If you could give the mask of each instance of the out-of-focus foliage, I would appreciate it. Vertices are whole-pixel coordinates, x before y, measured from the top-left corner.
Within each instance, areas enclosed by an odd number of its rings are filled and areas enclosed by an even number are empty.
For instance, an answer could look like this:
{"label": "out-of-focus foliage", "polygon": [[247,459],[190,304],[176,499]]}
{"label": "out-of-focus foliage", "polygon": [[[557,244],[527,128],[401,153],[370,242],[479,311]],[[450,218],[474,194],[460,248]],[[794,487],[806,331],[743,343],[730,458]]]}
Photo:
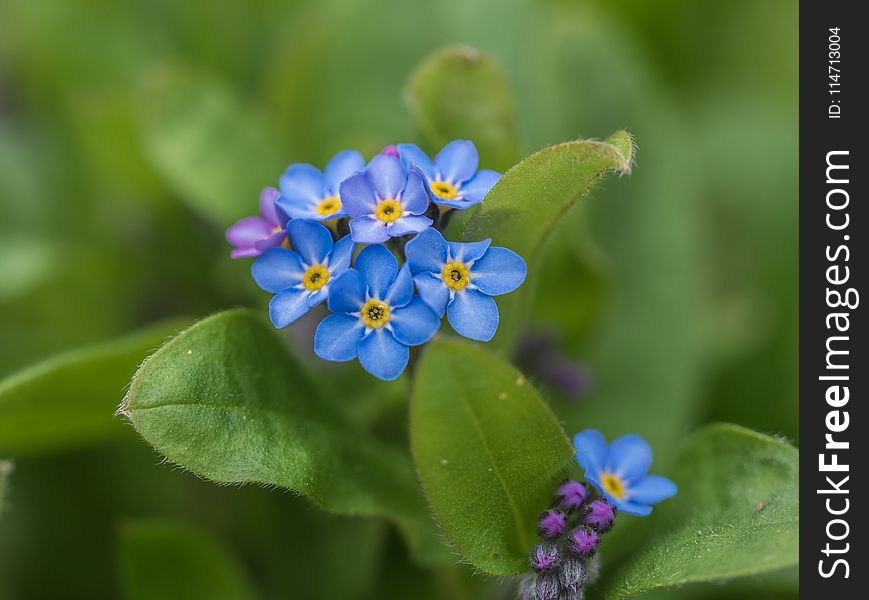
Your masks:
{"label": "out-of-focus foliage", "polygon": [[[10,0],[0,5],[0,377],[70,349],[97,343],[176,315],[203,315],[235,305],[265,306],[243,261],[229,261],[222,229],[235,217],[255,211],[258,186],[274,185],[281,168],[294,160],[321,165],[333,152],[353,146],[369,154],[394,141],[416,141],[418,125],[404,104],[407,79],[419,62],[443,46],[466,43],[494,58],[513,93],[521,157],[562,140],[600,138],[625,127],[640,145],[632,177],[602,184],[592,199],[569,212],[543,249],[528,317],[537,328],[557,331],[564,352],[588,372],[590,389],[578,399],[539,384],[559,420],[570,430],[596,426],[609,437],[633,430],[650,440],[663,471],[674,457],[675,440],[706,421],[725,420],[796,439],[797,11],[792,2],[640,0],[434,2],[323,0],[315,3],[256,0],[245,3],[86,0],[81,2]],[[0,599],[62,597],[111,598],[120,596],[118,533],[128,519],[167,517],[187,521],[230,546],[263,597],[493,598],[505,594],[505,585],[473,576],[465,564],[426,569],[413,564],[391,526],[379,520],[330,516],[287,494],[256,488],[220,488],[157,464],[160,458],[110,415],[124,391],[119,389],[101,424],[117,433],[49,456],[17,455],[0,518]],[[315,362],[308,366],[328,383],[356,422],[392,442],[406,446],[406,382],[374,387],[354,366],[336,368]],[[731,583],[743,598],[795,598],[792,577]],[[610,564],[624,557],[641,526],[625,518],[607,540]],[[284,338],[310,352],[310,321],[303,321]],[[686,587],[678,598],[716,598],[733,588]],[[52,578],[44,577],[46,547],[53,552]]]}

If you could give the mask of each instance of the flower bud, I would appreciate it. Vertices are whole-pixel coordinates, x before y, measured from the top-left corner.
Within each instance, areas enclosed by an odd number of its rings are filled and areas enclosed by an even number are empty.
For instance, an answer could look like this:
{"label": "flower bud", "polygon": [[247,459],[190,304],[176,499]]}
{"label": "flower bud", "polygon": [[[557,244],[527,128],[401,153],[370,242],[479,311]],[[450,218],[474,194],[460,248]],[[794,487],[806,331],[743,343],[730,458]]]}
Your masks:
{"label": "flower bud", "polygon": [[563,590],[569,590],[576,593],[583,585],[587,579],[587,569],[583,560],[573,556],[565,556],[558,569],[559,581]]}
{"label": "flower bud", "polygon": [[581,527],[571,532],[568,538],[568,548],[576,554],[583,557],[593,555],[596,551],[599,544],[600,538],[598,533],[589,527]]}
{"label": "flower bud", "polygon": [[566,528],[567,524],[566,516],[561,511],[555,510],[548,510],[541,515],[538,522],[538,533],[541,537],[550,538],[555,538],[561,535]]}
{"label": "flower bud", "polygon": [[545,572],[552,571],[559,563],[561,558],[561,554],[557,546],[551,542],[544,541],[533,548],[530,554],[529,561],[532,567],[535,572]]}
{"label": "flower bud", "polygon": [[535,580],[534,591],[534,600],[559,600],[561,589],[557,575],[553,573],[539,573]]}
{"label": "flower bud", "polygon": [[572,511],[580,509],[587,498],[587,492],[585,487],[579,482],[572,480],[565,480],[557,489],[556,496],[560,497],[560,507],[568,511]]}
{"label": "flower bud", "polygon": [[606,532],[614,525],[616,514],[616,507],[603,498],[599,498],[589,503],[586,507],[583,522],[587,525],[602,533]]}

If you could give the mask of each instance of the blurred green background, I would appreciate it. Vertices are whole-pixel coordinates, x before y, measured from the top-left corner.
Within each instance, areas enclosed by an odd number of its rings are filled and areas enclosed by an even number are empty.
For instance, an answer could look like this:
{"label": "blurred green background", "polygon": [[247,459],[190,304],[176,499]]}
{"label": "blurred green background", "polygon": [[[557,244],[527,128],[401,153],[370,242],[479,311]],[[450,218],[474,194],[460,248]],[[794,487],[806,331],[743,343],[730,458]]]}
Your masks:
{"label": "blurred green background", "polygon": [[[638,141],[637,165],[629,177],[610,179],[568,216],[547,247],[531,312],[531,328],[554,339],[565,360],[582,367],[583,393],[566,395],[530,369],[568,431],[597,426],[609,436],[634,431],[649,438],[664,471],[679,438],[704,422],[726,420],[797,440],[797,6],[789,1],[596,0],[587,2],[511,0],[417,2],[369,0],[211,2],[159,0],[4,0],[0,5],[0,378],[62,351],[109,339],[173,316],[191,320],[237,304],[264,307],[268,298],[250,282],[248,261],[231,261],[222,231],[237,218],[256,211],[257,193],[294,160],[321,165],[336,151],[355,146],[369,156],[388,143],[418,139],[401,95],[408,76],[423,57],[444,45],[467,42],[501,63],[515,93],[523,156],[552,143],[629,129]],[[97,436],[11,451],[15,464],[0,521],[0,599],[150,597],[129,595],[130,537],[160,534],[160,523],[184,522],[193,543],[215,544],[213,561],[238,560],[255,592],[267,598],[510,597],[510,587],[450,564],[435,572],[411,565],[400,538],[382,522],[328,517],[289,493],[253,488],[218,488],[168,466],[111,412],[125,391],[120,383]],[[376,429],[403,438],[404,387],[400,384],[360,391],[381,398],[350,407]],[[795,598],[791,575],[679,591],[679,597]],[[60,400],[68,410],[88,395],[85,387]],[[305,322],[288,336],[309,336]],[[0,459],[13,447],[0,437]],[[359,380],[349,366],[338,375]]]}

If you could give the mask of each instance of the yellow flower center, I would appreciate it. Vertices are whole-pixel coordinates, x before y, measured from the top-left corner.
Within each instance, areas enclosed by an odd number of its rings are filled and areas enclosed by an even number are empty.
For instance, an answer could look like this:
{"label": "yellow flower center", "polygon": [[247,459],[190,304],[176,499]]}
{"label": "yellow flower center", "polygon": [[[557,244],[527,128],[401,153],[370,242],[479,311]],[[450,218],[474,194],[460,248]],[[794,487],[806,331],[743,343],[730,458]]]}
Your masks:
{"label": "yellow flower center", "polygon": [[387,199],[382,201],[377,205],[375,214],[378,219],[386,223],[391,223],[399,219],[403,215],[403,210],[399,202],[393,199]]}
{"label": "yellow flower center", "polygon": [[614,498],[620,500],[624,498],[625,494],[625,487],[621,479],[617,476],[611,473],[604,473],[601,477],[601,483],[604,489],[604,491]]}
{"label": "yellow flower center", "polygon": [[445,265],[441,275],[442,280],[451,290],[458,291],[464,288],[469,282],[469,270],[463,263],[457,262],[450,262]]}
{"label": "yellow flower center", "polygon": [[445,199],[454,199],[458,194],[457,188],[453,185],[444,181],[435,181],[430,184],[430,187],[433,193],[440,198]]}
{"label": "yellow flower center", "polygon": [[307,269],[303,277],[303,283],[306,289],[310,291],[315,291],[319,290],[329,282],[330,276],[328,269],[321,265],[314,265]]}
{"label": "yellow flower center", "polygon": [[341,200],[336,195],[322,199],[316,206],[316,212],[322,216],[329,216],[339,211],[342,206]]}
{"label": "yellow flower center", "polygon": [[375,300],[368,300],[361,309],[361,318],[367,327],[376,329],[385,326],[389,320],[391,311],[389,306],[382,302]]}

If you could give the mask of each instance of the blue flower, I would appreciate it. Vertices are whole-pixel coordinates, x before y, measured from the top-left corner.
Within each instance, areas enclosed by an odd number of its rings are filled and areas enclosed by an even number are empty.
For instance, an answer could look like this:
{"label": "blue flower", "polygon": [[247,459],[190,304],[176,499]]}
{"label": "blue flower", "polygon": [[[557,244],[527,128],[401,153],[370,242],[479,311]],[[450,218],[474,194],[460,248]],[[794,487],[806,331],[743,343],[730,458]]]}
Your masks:
{"label": "blue flower", "polygon": [[494,170],[477,170],[479,159],[477,151],[473,143],[466,140],[455,140],[445,145],[433,160],[414,144],[398,144],[398,151],[402,164],[406,169],[413,165],[421,170],[425,176],[433,202],[443,206],[462,209],[481,203],[488,192],[502,176]]}
{"label": "blue flower", "polygon": [[372,375],[384,380],[395,380],[406,367],[409,357],[409,347],[423,344],[433,337],[440,324],[438,317],[419,297],[413,295],[413,282],[409,268],[406,264],[399,270],[396,258],[383,245],[372,245],[362,250],[356,259],[355,265],[335,281],[329,294],[328,307],[334,313],[325,318],[317,328],[314,343],[315,353],[323,359],[342,362],[358,358],[363,368]]}
{"label": "blue flower", "polygon": [[272,323],[279,328],[285,327],[325,300],[336,279],[349,268],[354,245],[350,237],[346,236],[334,243],[328,229],[320,224],[303,220],[291,220],[287,226],[287,235],[295,251],[284,248],[271,248],[254,261],[252,268],[253,278],[262,289],[275,294],[268,305]]}
{"label": "blue flower", "polygon": [[647,474],[652,461],[652,451],[646,441],[638,435],[626,435],[614,440],[609,446],[601,433],[596,430],[586,430],[574,436],[574,445],[578,462],[585,470],[585,478],[591,483],[613,504],[623,513],[639,516],[648,516],[652,511],[652,505],[671,497],[677,493],[677,486],[665,477]]}
{"label": "blue flower", "polygon": [[350,222],[351,237],[358,243],[375,244],[384,242],[391,238],[419,232],[431,226],[432,220],[424,216],[429,204],[422,173],[417,168],[405,172],[398,158],[385,154],[380,154],[372,159],[365,170],[350,177],[341,184],[340,192],[346,211],[352,218]]}
{"label": "blue flower", "polygon": [[525,261],[513,251],[499,247],[490,247],[490,240],[468,243],[447,242],[438,230],[428,229],[408,242],[405,249],[408,263],[421,298],[441,317],[446,311],[449,322],[455,331],[464,336],[479,341],[490,341],[495,334],[499,320],[498,308],[492,296],[510,293],[521,285],[526,275]]}
{"label": "blue flower", "polygon": [[352,174],[363,169],[365,165],[362,155],[355,151],[344,151],[335,155],[329,162],[323,172],[310,164],[298,163],[289,166],[279,180],[281,196],[277,202],[278,206],[293,219],[303,219],[322,221],[346,216],[339,191],[340,184]]}

